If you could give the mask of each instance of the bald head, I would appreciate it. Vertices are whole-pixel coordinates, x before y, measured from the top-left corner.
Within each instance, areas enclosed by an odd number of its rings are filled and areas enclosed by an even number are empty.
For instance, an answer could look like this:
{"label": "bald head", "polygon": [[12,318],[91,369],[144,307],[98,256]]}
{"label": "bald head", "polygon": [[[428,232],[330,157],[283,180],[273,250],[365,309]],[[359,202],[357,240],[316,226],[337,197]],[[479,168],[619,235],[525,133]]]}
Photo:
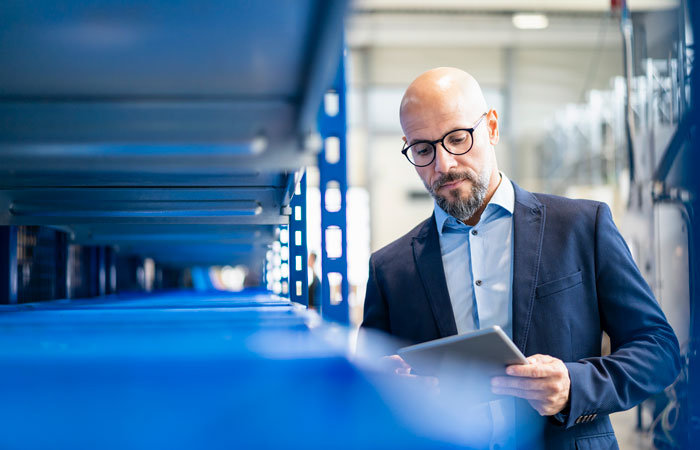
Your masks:
{"label": "bald head", "polygon": [[[479,84],[470,74],[456,68],[440,67],[423,73],[408,86],[401,103],[400,119],[405,141],[403,153],[415,167],[418,174],[440,208],[454,217],[474,226],[500,182],[494,148],[499,139],[497,111],[488,108]],[[417,158],[422,158],[419,164]]]}
{"label": "bald head", "polygon": [[487,105],[478,82],[469,74],[459,69],[448,67],[440,67],[425,72],[417,77],[408,87],[402,99],[400,110],[401,125],[405,132],[410,123],[415,112],[419,111],[434,110],[438,113],[457,109],[471,115],[477,116],[487,110]]}

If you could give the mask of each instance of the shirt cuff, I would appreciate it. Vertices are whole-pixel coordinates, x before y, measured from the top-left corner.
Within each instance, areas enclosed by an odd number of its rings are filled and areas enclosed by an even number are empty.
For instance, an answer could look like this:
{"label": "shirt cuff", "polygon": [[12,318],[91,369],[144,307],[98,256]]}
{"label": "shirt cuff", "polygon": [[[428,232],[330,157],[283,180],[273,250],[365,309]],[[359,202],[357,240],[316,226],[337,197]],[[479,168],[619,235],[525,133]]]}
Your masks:
{"label": "shirt cuff", "polygon": [[548,420],[553,424],[557,426],[564,426],[569,418],[570,410],[570,400],[563,410],[551,416],[548,416]]}

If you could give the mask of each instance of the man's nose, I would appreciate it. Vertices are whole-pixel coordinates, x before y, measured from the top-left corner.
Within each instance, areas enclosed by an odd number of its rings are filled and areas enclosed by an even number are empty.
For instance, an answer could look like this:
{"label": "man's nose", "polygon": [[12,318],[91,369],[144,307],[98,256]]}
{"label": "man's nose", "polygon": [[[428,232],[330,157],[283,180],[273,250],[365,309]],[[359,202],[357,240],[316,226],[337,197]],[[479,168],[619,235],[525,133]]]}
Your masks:
{"label": "man's nose", "polygon": [[435,147],[436,154],[435,157],[435,171],[439,173],[447,173],[451,169],[457,167],[457,163],[455,155],[448,152],[441,143],[437,143]]}

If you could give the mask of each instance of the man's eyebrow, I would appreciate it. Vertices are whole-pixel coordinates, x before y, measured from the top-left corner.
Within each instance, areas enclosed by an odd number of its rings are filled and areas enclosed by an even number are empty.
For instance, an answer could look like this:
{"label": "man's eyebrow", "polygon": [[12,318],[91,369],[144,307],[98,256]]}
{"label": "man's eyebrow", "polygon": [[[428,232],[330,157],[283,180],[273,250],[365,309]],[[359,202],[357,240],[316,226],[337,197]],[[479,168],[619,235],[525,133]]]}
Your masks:
{"label": "man's eyebrow", "polygon": [[427,139],[412,139],[414,140],[409,140],[407,143],[407,145],[412,145],[418,143],[431,143],[434,141]]}

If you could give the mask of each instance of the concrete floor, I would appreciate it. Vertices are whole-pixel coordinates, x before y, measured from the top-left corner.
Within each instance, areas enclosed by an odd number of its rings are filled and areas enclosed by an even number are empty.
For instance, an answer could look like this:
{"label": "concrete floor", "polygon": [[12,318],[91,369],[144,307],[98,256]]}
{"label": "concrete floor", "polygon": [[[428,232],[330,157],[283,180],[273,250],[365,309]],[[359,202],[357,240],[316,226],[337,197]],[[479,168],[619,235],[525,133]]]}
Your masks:
{"label": "concrete floor", "polygon": [[[654,450],[651,437],[639,432],[636,430],[637,418],[637,407],[627,411],[619,412],[611,415],[610,418],[621,450]],[[651,422],[651,418],[645,415],[643,422],[648,425]]]}

